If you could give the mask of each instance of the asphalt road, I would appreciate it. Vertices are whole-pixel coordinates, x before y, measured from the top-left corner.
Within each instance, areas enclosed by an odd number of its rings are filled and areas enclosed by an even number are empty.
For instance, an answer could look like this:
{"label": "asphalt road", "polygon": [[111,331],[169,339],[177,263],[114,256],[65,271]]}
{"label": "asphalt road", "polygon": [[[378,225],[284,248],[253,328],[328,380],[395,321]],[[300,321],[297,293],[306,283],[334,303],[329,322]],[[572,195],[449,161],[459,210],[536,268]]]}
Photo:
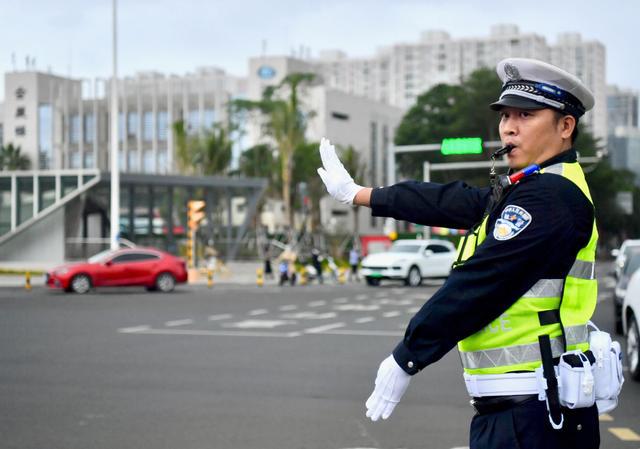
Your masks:
{"label": "asphalt road", "polygon": [[[459,359],[455,351],[413,378],[407,394],[388,421],[372,423],[364,417],[364,403],[372,389],[377,366],[394,348],[411,316],[436,289],[437,284],[414,289],[395,284],[375,288],[352,284],[296,287],[250,286],[181,287],[173,294],[150,294],[141,289],[104,290],[81,296],[43,290],[0,288],[0,447],[27,449],[164,449],[236,448],[240,449],[461,448],[468,446],[468,424],[473,414],[463,384]],[[640,448],[640,439],[632,441],[640,432],[640,384],[626,380],[620,406],[601,421],[602,448]],[[602,277],[601,298],[595,319],[606,330],[612,331],[611,280]]]}

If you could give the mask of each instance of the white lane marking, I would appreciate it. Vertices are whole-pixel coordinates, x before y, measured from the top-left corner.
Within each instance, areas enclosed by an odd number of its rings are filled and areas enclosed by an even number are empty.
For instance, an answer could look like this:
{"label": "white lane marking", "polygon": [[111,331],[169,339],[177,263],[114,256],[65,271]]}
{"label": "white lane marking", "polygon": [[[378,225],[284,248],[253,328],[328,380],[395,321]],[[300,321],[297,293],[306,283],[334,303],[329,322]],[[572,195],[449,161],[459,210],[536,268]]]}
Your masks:
{"label": "white lane marking", "polygon": [[341,322],[339,322],[317,327],[305,329],[304,332],[305,333],[309,334],[324,333],[327,331],[345,326],[345,323]]}
{"label": "white lane marking", "polygon": [[399,316],[401,313],[398,311],[388,311],[390,312],[383,313],[383,317],[387,318]]}
{"label": "white lane marking", "polygon": [[345,304],[332,307],[336,310],[343,311],[365,311],[363,312],[370,311],[379,310],[380,306],[375,305],[353,304]]}
{"label": "white lane marking", "polygon": [[391,299],[386,298],[374,301],[377,304],[384,305],[405,306],[409,306],[413,304],[413,301],[409,299]]}
{"label": "white lane marking", "polygon": [[454,447],[450,449],[469,449],[469,446],[457,446],[459,447]]}
{"label": "white lane marking", "polygon": [[308,303],[308,306],[311,307],[317,307],[325,305],[327,302],[322,300],[320,301],[313,301]]}
{"label": "white lane marking", "polygon": [[378,292],[376,295],[377,298],[382,298],[388,295],[387,294],[386,292]]}
{"label": "white lane marking", "polygon": [[370,316],[368,317],[364,317],[354,320],[354,322],[360,324],[370,322],[375,320],[375,318]]}
{"label": "white lane marking", "polygon": [[350,330],[346,329],[344,330],[328,330],[321,332],[322,334],[337,335],[362,336],[386,336],[401,337],[405,334],[403,332],[399,332],[378,330]]}
{"label": "white lane marking", "polygon": [[422,308],[420,307],[414,307],[410,308],[407,308],[406,313],[410,314],[414,314],[420,310]]}
{"label": "white lane marking", "polygon": [[183,319],[181,320],[174,320],[165,322],[165,326],[169,327],[173,327],[191,324],[193,323],[193,319]]}
{"label": "white lane marking", "polygon": [[403,294],[406,292],[406,289],[402,288],[394,288],[393,291],[394,294],[402,295]]}
{"label": "white lane marking", "polygon": [[269,313],[267,309],[255,309],[257,310],[253,310],[248,313],[249,316],[256,316],[265,314]]}
{"label": "white lane marking", "polygon": [[262,332],[240,331],[221,331],[199,330],[191,330],[183,329],[185,330],[173,329],[146,329],[148,330],[139,331],[132,334],[138,335],[144,334],[161,335],[182,335],[205,336],[233,336],[256,337],[279,337],[284,338],[297,337],[302,334],[299,332],[289,332],[285,333],[279,332]]}
{"label": "white lane marking", "polygon": [[284,311],[291,311],[296,309],[299,307],[296,305],[284,305],[279,308],[279,310]]}
{"label": "white lane marking", "polygon": [[119,328],[118,331],[120,333],[135,333],[144,331],[150,329],[150,326],[142,325],[140,326],[123,328]]}
{"label": "white lane marking", "polygon": [[368,295],[364,294],[360,294],[358,295],[354,298],[358,301],[364,300],[368,298]]}
{"label": "white lane marking", "polygon": [[223,327],[235,328],[244,329],[256,328],[265,329],[271,329],[280,326],[291,324],[295,324],[295,321],[281,320],[246,320],[233,323],[224,323]]}
{"label": "white lane marking", "polygon": [[348,300],[348,298],[344,297],[339,297],[341,298],[336,298],[332,301],[335,303],[346,303]]}
{"label": "white lane marking", "polygon": [[287,319],[302,319],[319,320],[333,318],[337,317],[337,314],[334,312],[318,313],[314,312],[300,312],[294,313],[282,314],[281,317]]}
{"label": "white lane marking", "polygon": [[234,315],[230,314],[221,314],[217,315],[211,315],[208,317],[208,321],[216,321],[221,320],[233,318],[231,317]]}

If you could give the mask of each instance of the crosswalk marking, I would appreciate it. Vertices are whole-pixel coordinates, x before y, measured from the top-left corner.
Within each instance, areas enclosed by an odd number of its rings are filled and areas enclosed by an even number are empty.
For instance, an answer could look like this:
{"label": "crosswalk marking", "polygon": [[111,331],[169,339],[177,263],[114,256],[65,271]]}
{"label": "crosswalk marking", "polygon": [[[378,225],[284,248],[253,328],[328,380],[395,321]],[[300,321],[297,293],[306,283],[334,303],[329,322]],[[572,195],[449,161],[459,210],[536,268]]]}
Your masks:
{"label": "crosswalk marking", "polygon": [[328,302],[321,300],[319,301],[313,301],[309,303],[308,302],[309,307],[317,307],[325,305]]}
{"label": "crosswalk marking", "polygon": [[248,315],[252,316],[256,316],[261,315],[268,313],[268,310],[266,309],[257,309],[249,312]]}
{"label": "crosswalk marking", "polygon": [[400,314],[400,312],[398,311],[391,311],[383,313],[383,317],[387,318],[399,316]]}
{"label": "crosswalk marking", "polygon": [[220,314],[216,315],[211,315],[208,317],[208,321],[217,321],[232,318],[233,315],[229,314]]}
{"label": "crosswalk marking", "polygon": [[279,310],[284,311],[290,311],[295,310],[299,307],[296,305],[284,305],[279,308]]}
{"label": "crosswalk marking", "polygon": [[370,322],[375,320],[375,318],[374,317],[368,316],[369,317],[364,317],[356,319],[354,322],[360,324]]}
{"label": "crosswalk marking", "polygon": [[612,427],[607,429],[618,438],[623,441],[640,441],[640,436],[632,430],[628,428],[619,427]]}
{"label": "crosswalk marking", "polygon": [[143,325],[139,326],[123,328],[118,329],[119,334],[120,333],[132,333],[141,332],[149,329],[150,327],[151,326],[149,326]]}
{"label": "crosswalk marking", "polygon": [[193,322],[193,320],[189,319],[184,319],[180,320],[176,320],[170,321],[165,322],[165,326],[169,327],[173,327],[185,325],[194,323]]}
{"label": "crosswalk marking", "polygon": [[342,327],[346,324],[341,322],[339,323],[334,323],[322,326],[320,326],[312,328],[305,329],[304,332],[307,333],[313,334],[318,333],[323,333],[330,330]]}

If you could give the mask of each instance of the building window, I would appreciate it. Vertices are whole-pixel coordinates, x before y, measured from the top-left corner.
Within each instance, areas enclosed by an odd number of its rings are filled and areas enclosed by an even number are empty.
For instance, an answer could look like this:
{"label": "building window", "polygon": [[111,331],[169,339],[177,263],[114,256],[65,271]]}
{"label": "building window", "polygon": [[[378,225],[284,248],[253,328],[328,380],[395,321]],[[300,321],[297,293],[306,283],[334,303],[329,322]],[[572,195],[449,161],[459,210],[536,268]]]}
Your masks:
{"label": "building window", "polygon": [[70,157],[70,168],[75,169],[81,168],[80,167],[81,160],[79,151],[72,151]]}
{"label": "building window", "polygon": [[334,112],[331,113],[332,118],[336,119],[337,120],[348,121],[349,119],[349,115],[344,113]]}
{"label": "building window", "polygon": [[26,93],[26,91],[24,88],[20,87],[16,89],[15,94],[17,99],[23,99]]}
{"label": "building window", "polygon": [[128,171],[131,172],[138,172],[139,170],[139,163],[138,165],[139,160],[137,151],[129,151],[128,156]]}
{"label": "building window", "polygon": [[155,171],[154,168],[154,164],[153,151],[151,150],[145,150],[144,153],[143,168],[143,172],[146,173],[152,173]]}
{"label": "building window", "polygon": [[80,135],[80,116],[78,115],[71,116],[69,132],[69,137],[70,143],[78,143]]}
{"label": "building window", "polygon": [[19,126],[15,128],[15,132],[16,136],[24,136],[26,135],[26,131],[25,126]]}
{"label": "building window", "polygon": [[16,110],[16,117],[24,117],[26,116],[25,107],[18,107]]}
{"label": "building window", "polygon": [[127,119],[127,138],[137,138],[138,134],[138,123],[139,121],[137,112],[129,112]]}
{"label": "building window", "polygon": [[120,112],[118,116],[118,128],[119,142],[123,142],[124,141],[125,129],[125,124],[124,113]]}
{"label": "building window", "polygon": [[149,142],[153,140],[153,113],[149,111],[144,112],[143,119],[143,139],[145,142]]}
{"label": "building window", "polygon": [[212,109],[205,109],[204,112],[203,110],[204,114],[203,120],[204,118],[203,128],[209,129],[213,127],[215,122],[215,111]]}
{"label": "building window", "polygon": [[84,155],[84,168],[95,168],[94,165],[94,156],[93,152],[86,152]]}
{"label": "building window", "polygon": [[52,149],[52,107],[48,104],[43,104],[38,107],[38,140],[39,162],[39,169],[47,169],[51,168],[52,158],[53,154]]}
{"label": "building window", "polygon": [[167,150],[165,149],[159,149],[157,154],[158,156],[158,169],[159,173],[165,174],[169,172],[168,162],[167,155]]}
{"label": "building window", "polygon": [[160,141],[167,141],[168,125],[168,115],[167,111],[159,111],[157,115],[157,119],[158,139]]}
{"label": "building window", "polygon": [[93,143],[95,138],[95,119],[93,114],[86,114],[84,117],[84,139],[85,143]]}
{"label": "building window", "polygon": [[197,132],[199,129],[199,124],[200,126],[199,120],[200,116],[198,110],[190,110],[187,115],[186,128],[187,132],[192,132],[190,133]]}

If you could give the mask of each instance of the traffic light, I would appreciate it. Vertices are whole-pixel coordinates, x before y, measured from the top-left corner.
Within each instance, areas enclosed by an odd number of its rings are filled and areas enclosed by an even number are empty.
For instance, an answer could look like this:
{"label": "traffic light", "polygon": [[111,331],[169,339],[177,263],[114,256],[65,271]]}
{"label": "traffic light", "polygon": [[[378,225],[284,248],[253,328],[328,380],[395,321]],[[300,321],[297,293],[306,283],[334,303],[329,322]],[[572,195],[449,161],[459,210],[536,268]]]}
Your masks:
{"label": "traffic light", "polygon": [[444,155],[475,154],[482,154],[483,150],[482,138],[446,138],[442,140],[441,149],[441,153]]}
{"label": "traffic light", "polygon": [[198,229],[200,223],[205,217],[205,213],[204,209],[206,205],[206,202],[201,200],[193,200],[188,202],[188,226],[190,230],[194,231]]}

